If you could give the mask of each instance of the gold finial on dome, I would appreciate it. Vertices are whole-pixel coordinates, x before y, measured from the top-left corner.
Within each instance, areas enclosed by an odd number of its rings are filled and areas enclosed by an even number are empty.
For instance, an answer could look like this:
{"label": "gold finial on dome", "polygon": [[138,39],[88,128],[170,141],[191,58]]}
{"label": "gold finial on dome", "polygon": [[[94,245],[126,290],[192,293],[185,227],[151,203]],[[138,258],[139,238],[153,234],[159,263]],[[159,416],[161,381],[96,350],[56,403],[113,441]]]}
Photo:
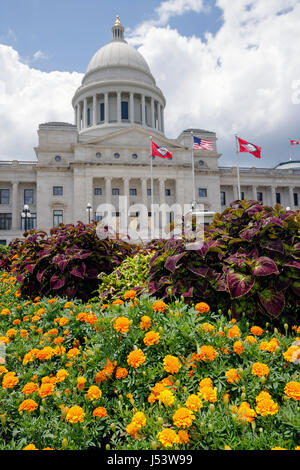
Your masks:
{"label": "gold finial on dome", "polygon": [[115,22],[112,28],[113,38],[113,40],[118,41],[124,41],[124,28],[119,19],[119,17],[117,14]]}
{"label": "gold finial on dome", "polygon": [[115,26],[121,25],[121,23],[119,19],[119,15],[117,15],[116,18],[114,25]]}

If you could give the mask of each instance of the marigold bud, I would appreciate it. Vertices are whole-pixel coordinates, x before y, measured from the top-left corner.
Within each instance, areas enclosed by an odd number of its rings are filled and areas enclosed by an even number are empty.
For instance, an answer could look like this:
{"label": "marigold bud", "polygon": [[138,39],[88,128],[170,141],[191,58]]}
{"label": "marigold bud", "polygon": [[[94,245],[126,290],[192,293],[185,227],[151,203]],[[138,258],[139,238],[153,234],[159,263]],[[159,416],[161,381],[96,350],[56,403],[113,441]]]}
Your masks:
{"label": "marigold bud", "polygon": [[157,442],[156,441],[152,441],[152,449],[155,450],[157,449]]}
{"label": "marigold bud", "polygon": [[110,450],[110,445],[109,444],[105,444],[107,445],[105,446],[106,450]]}
{"label": "marigold bud", "polygon": [[64,438],[62,441],[62,449],[66,449],[68,445],[68,441],[67,438]]}
{"label": "marigold bud", "polygon": [[214,424],[210,423],[208,425],[208,430],[211,431],[213,430],[213,425]]}
{"label": "marigold bud", "polygon": [[111,426],[110,426],[113,432],[117,431],[116,430],[116,426],[115,423],[111,423]]}

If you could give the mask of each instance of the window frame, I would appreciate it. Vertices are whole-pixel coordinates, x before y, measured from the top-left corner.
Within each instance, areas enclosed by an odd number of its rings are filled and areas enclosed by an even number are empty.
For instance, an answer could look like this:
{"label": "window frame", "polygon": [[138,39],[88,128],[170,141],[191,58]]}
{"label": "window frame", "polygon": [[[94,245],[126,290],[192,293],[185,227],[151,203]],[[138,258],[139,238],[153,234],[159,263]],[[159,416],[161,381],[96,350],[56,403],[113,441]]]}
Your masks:
{"label": "window frame", "polygon": [[[63,223],[64,214],[64,210],[62,209],[53,209],[52,213],[53,221],[53,227],[57,227],[62,223]],[[55,221],[55,217],[61,217],[61,221],[56,224]],[[54,214],[56,213],[60,212],[59,213],[61,214]]]}
{"label": "window frame", "polygon": [[[32,188],[25,188],[24,191],[24,204],[29,205],[33,205],[34,203],[34,189]],[[31,200],[31,202],[27,202],[29,201],[25,198],[29,197],[25,195],[27,191],[31,191],[32,195]]]}
{"label": "window frame", "polygon": [[[12,213],[0,213],[0,230],[11,230],[12,228]],[[2,222],[4,222],[3,224],[2,226]]]}
{"label": "window frame", "polygon": [[[206,198],[208,197],[207,193],[208,194],[207,188],[198,188],[198,197],[201,198]],[[204,193],[202,194],[201,195],[201,190]]]}
{"label": "window frame", "polygon": [[[53,186],[52,189],[52,195],[55,196],[63,196],[63,186]],[[57,193],[54,191],[59,189],[59,188],[61,189],[61,193]]]}
{"label": "window frame", "polygon": [[[1,188],[0,191],[0,204],[3,205],[9,205],[10,203],[10,189],[8,188]],[[6,191],[7,193],[7,198],[2,196],[2,192],[3,192]],[[7,200],[7,202],[3,202],[2,203],[3,199]]]}

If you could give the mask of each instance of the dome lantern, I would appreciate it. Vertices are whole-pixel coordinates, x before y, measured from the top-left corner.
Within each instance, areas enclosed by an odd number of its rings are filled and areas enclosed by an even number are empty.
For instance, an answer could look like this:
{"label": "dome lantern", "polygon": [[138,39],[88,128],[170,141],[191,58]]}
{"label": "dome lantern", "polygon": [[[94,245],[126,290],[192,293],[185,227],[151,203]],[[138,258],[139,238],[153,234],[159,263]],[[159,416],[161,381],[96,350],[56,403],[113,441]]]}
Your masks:
{"label": "dome lantern", "polygon": [[116,20],[113,26],[112,27],[112,32],[113,36],[112,40],[119,41],[124,41],[124,28],[119,19],[119,16],[116,16]]}

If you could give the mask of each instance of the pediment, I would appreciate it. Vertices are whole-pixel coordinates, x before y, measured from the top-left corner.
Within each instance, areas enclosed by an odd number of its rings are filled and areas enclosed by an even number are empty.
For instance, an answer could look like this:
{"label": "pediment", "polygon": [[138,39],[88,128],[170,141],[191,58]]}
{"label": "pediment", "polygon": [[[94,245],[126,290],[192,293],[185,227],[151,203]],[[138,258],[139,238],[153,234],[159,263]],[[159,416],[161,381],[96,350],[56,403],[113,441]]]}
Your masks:
{"label": "pediment", "polygon": [[150,136],[152,136],[152,140],[159,145],[167,147],[170,150],[183,148],[185,147],[153,131],[135,126],[133,126],[128,128],[112,132],[105,135],[90,139],[80,143],[79,145],[98,148],[96,146],[103,147],[140,147],[147,148],[150,144]]}

